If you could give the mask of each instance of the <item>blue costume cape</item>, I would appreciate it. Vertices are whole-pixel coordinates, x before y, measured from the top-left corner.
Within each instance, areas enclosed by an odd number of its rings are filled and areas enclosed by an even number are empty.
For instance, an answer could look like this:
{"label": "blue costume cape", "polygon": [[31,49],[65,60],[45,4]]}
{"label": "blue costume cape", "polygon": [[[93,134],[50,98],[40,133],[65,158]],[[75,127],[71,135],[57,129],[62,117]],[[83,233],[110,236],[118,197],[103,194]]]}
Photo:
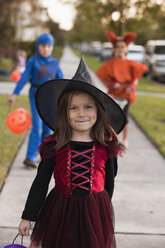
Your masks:
{"label": "blue costume cape", "polygon": [[44,33],[39,36],[37,41],[36,44],[36,54],[29,58],[25,70],[17,84],[13,92],[13,94],[18,95],[27,82],[31,83],[30,91],[29,92],[29,96],[31,108],[32,120],[32,126],[31,133],[30,133],[28,146],[26,158],[34,162],[36,161],[37,151],[37,149],[47,135],[50,135],[52,132],[42,121],[40,118],[36,109],[35,102],[35,93],[37,89],[37,87],[47,81],[53,79],[45,72],[41,71],[41,65],[43,65],[50,74],[55,78],[61,79],[63,78],[63,74],[60,68],[58,59],[52,57],[51,55],[45,58],[40,55],[38,50],[38,46],[41,44],[49,44],[53,46],[54,44],[54,40],[51,34],[45,33]]}

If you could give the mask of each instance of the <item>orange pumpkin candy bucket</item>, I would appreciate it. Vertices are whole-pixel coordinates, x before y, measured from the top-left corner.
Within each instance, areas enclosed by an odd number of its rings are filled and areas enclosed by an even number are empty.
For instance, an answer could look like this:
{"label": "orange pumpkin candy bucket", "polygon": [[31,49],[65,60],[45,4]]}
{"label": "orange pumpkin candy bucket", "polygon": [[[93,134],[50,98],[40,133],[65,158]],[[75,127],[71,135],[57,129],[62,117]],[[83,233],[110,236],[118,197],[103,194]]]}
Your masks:
{"label": "orange pumpkin candy bucket", "polygon": [[13,133],[18,134],[23,133],[25,131],[29,128],[30,128],[31,124],[31,117],[25,109],[21,108],[18,108],[13,111],[13,112],[9,114],[6,120],[6,124],[10,131],[11,130]]}
{"label": "orange pumpkin candy bucket", "polygon": [[21,77],[21,74],[17,71],[13,71],[10,75],[11,80],[15,82],[18,82]]}

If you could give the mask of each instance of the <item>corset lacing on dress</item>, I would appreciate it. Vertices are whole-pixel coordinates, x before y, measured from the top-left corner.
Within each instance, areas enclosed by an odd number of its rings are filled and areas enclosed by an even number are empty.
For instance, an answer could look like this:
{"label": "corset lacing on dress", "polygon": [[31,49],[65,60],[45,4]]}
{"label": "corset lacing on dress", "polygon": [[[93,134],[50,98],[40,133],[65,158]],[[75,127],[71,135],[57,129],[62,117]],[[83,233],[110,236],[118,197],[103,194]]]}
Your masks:
{"label": "corset lacing on dress", "polygon": [[84,151],[77,151],[73,149],[72,150],[69,144],[68,147],[68,151],[67,170],[67,184],[69,189],[69,193],[72,194],[86,194],[90,193],[90,190],[92,186],[93,177],[94,173],[94,169],[95,149],[95,143],[94,143],[92,148]]}

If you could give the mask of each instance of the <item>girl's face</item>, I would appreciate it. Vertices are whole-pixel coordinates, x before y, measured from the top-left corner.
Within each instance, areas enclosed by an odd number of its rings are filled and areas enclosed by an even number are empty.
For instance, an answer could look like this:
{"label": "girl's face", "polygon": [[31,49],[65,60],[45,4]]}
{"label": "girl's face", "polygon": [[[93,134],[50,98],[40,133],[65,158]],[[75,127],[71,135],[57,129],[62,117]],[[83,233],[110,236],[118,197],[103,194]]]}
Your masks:
{"label": "girl's face", "polygon": [[69,107],[68,110],[68,122],[72,129],[72,137],[76,135],[84,134],[85,135],[90,135],[91,130],[95,123],[97,119],[97,107],[94,98],[88,94],[83,92],[72,96],[71,102]]}
{"label": "girl's face", "polygon": [[49,44],[40,44],[38,47],[39,54],[43,57],[45,58],[51,55],[52,54],[53,46]]}
{"label": "girl's face", "polygon": [[128,50],[126,43],[123,41],[118,41],[115,46],[114,49],[114,57],[117,58],[125,59],[125,58],[127,54]]}

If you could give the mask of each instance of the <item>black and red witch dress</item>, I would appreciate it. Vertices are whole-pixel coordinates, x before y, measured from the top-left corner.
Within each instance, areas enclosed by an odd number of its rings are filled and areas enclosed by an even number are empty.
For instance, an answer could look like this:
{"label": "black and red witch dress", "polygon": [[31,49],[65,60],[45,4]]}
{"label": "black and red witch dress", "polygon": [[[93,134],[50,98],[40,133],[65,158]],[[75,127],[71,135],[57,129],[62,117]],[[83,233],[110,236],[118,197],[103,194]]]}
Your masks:
{"label": "black and red witch dress", "polygon": [[[110,145],[107,147],[93,141],[89,142],[85,142],[71,141],[61,149],[55,152],[51,148],[55,146],[55,138],[48,138],[43,145],[41,150],[42,160],[38,169],[37,175],[31,187],[23,213],[21,218],[32,221],[36,221],[32,234],[30,248],[40,247],[45,248],[116,248],[113,220],[114,222],[113,210],[111,202],[114,186],[114,178],[117,173],[117,159],[116,157],[118,149],[114,142],[110,142]],[[54,174],[55,182],[55,186],[46,197],[48,187],[52,174]],[[46,149],[50,152],[45,153]]]}

